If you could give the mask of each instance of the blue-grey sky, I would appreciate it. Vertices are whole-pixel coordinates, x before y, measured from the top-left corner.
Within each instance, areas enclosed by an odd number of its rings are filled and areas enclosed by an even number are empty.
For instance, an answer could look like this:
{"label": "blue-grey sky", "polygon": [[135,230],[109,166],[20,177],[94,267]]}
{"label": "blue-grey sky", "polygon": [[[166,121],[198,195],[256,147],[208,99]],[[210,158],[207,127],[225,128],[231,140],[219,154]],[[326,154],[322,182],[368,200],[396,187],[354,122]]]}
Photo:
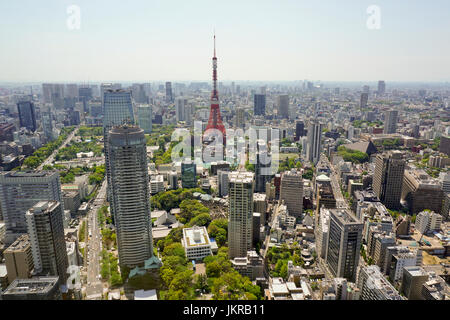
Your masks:
{"label": "blue-grey sky", "polygon": [[[2,0],[0,4],[0,81],[104,81],[207,80],[211,78],[212,37],[214,28],[217,36],[218,71],[219,81],[240,80],[275,80],[372,81],[383,79],[390,81],[450,81],[450,1],[446,0],[340,0],[321,1],[283,0],[213,0],[130,0],[126,1],[108,0],[18,0],[10,1]],[[366,11],[371,4],[380,7],[380,30],[371,30],[366,26],[369,15]],[[67,7],[77,5],[80,9],[80,29],[70,30],[67,25],[68,18]]]}

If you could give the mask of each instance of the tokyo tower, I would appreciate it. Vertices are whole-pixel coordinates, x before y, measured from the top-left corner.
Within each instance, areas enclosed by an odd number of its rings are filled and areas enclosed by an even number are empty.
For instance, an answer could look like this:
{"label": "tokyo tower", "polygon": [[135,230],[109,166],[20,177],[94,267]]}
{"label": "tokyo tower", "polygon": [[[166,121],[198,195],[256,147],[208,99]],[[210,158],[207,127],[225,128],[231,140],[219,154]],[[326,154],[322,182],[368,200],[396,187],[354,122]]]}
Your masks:
{"label": "tokyo tower", "polygon": [[214,55],[212,59],[213,65],[213,87],[211,95],[210,115],[206,129],[206,134],[209,135],[208,132],[209,129],[215,129],[219,130],[222,134],[224,143],[225,143],[225,138],[226,134],[225,132],[225,128],[222,122],[219,105],[219,100],[217,86],[217,60],[216,53],[215,38],[214,34]]}

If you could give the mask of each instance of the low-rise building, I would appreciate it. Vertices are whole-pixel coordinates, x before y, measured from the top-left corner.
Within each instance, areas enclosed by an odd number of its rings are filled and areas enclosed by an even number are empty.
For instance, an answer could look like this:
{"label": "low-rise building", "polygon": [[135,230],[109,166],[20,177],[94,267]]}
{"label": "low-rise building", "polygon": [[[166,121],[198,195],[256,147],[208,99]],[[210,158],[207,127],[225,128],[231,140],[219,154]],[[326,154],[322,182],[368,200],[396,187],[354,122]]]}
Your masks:
{"label": "low-rise building", "polygon": [[61,300],[62,298],[61,293],[59,289],[59,279],[56,275],[51,277],[34,277],[30,279],[15,279],[2,294],[2,299],[5,300]]}
{"label": "low-rise building", "polygon": [[186,256],[188,260],[201,260],[205,257],[212,254],[211,247],[211,243],[205,226],[201,227],[195,226],[191,228],[183,228],[183,235],[182,244],[185,249]]}
{"label": "low-rise building", "polygon": [[246,257],[236,257],[233,259],[231,261],[233,268],[241,274],[241,275],[249,277],[251,280],[255,280],[257,278],[262,278],[264,275],[263,271],[264,267],[264,262],[261,256],[258,255],[256,251],[248,251]]}

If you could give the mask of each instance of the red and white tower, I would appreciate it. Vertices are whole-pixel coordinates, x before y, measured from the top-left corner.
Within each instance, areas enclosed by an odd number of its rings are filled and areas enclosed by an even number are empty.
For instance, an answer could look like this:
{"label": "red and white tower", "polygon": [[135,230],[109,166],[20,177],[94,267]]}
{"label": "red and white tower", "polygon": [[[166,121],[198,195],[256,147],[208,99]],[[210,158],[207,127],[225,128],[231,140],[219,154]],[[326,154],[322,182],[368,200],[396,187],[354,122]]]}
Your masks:
{"label": "red and white tower", "polygon": [[219,105],[219,99],[217,87],[217,60],[216,53],[215,38],[214,34],[214,55],[212,59],[213,65],[213,87],[211,97],[210,114],[205,134],[209,136],[208,131],[210,129],[215,129],[219,130],[222,134],[224,143],[225,143],[225,136],[226,138],[225,128],[222,122]]}

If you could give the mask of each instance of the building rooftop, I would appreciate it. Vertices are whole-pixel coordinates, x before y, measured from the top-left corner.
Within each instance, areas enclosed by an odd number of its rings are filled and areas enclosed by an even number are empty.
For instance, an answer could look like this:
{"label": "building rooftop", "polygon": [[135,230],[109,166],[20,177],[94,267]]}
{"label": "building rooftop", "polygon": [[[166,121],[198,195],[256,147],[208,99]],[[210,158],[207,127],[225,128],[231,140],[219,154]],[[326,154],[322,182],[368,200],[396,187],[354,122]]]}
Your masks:
{"label": "building rooftop", "polygon": [[20,251],[24,249],[28,246],[30,246],[30,243],[28,234],[23,234],[25,235],[22,235],[13,242],[5,251],[5,253],[11,253],[16,251]]}
{"label": "building rooftop", "polygon": [[233,171],[235,172],[230,172],[228,176],[229,180],[229,182],[238,183],[252,183],[253,181],[254,173],[246,171]]}
{"label": "building rooftop", "polygon": [[195,226],[191,228],[184,228],[183,231],[183,237],[186,248],[204,245],[209,245],[210,243],[206,227],[201,227]]}
{"label": "building rooftop", "polygon": [[15,279],[8,287],[3,293],[3,295],[16,294],[30,294],[34,293],[35,294],[40,293],[44,294],[51,290],[58,283],[59,277],[34,277],[30,279]]}

